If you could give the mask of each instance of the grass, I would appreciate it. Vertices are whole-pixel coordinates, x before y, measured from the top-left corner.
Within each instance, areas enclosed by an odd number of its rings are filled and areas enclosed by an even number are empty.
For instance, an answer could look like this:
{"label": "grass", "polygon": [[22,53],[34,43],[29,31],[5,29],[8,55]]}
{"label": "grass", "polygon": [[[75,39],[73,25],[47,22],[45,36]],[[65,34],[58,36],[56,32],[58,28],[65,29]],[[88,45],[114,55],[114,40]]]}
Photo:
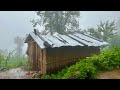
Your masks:
{"label": "grass", "polygon": [[29,67],[28,62],[26,57],[18,57],[20,58],[14,57],[10,57],[8,60],[6,56],[2,55],[0,55],[0,70],[6,70],[16,68],[21,67],[25,69],[29,69]]}
{"label": "grass", "polygon": [[[12,59],[14,60],[10,60],[6,63],[8,63],[6,67],[10,69],[19,67],[24,66],[27,64],[27,60],[25,59],[21,59],[19,60],[15,59],[17,60]],[[3,63],[3,65],[4,65],[4,64]]]}

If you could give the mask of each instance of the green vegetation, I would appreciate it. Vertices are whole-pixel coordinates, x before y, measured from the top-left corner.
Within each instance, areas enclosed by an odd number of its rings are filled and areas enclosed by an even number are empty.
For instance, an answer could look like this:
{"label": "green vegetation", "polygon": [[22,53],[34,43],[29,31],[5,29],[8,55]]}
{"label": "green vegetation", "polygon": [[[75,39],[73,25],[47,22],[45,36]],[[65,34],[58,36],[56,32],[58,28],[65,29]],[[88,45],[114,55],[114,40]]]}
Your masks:
{"label": "green vegetation", "polygon": [[98,72],[99,71],[107,70],[111,70],[115,68],[120,68],[120,48],[117,48],[115,47],[109,50],[105,50],[103,51],[98,55],[93,55],[93,56],[83,60],[81,60],[75,64],[69,67],[67,67],[63,69],[62,70],[57,72],[57,73],[49,75],[43,75],[39,78],[44,79],[95,79]]}
{"label": "green vegetation", "polygon": [[[48,31],[51,35],[54,34],[56,32],[60,34],[67,34],[76,32],[80,32],[79,28],[79,24],[80,12],[78,11],[36,11],[37,16],[39,16],[39,19],[34,19],[31,21],[33,25],[33,27],[36,27],[36,25],[45,26],[45,31],[44,29],[43,34],[46,34],[44,35],[48,34]],[[42,35],[42,32],[41,33]]]}
{"label": "green vegetation", "polygon": [[116,31],[117,30],[115,25],[115,21],[109,22],[109,20],[105,22],[100,21],[100,24],[96,26],[98,27],[96,28],[89,28],[86,30],[82,32],[85,33],[86,33],[90,35],[95,37],[104,41],[107,41],[108,43],[108,40],[117,34]]}
{"label": "green vegetation", "polygon": [[21,67],[27,69],[28,69],[28,67],[27,58],[25,57],[18,57],[20,58],[15,57],[11,57],[7,58],[8,57],[1,54],[0,55],[0,70],[6,70],[14,68]]}
{"label": "green vegetation", "polygon": [[108,42],[110,44],[109,47],[110,48],[114,47],[112,46],[116,47],[120,47],[120,34],[116,34],[118,35],[114,35]]}

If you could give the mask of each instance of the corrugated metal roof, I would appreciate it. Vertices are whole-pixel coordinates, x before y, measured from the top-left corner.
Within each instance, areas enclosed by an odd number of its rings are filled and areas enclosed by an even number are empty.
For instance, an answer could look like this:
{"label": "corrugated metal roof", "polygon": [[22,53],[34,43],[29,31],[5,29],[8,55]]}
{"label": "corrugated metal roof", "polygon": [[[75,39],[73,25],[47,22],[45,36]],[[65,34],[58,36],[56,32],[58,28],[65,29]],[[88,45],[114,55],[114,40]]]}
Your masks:
{"label": "corrugated metal roof", "polygon": [[41,40],[39,36],[34,34],[34,32],[30,33],[30,34],[37,43],[41,48],[45,48],[44,42],[46,41],[47,43],[50,44],[54,49],[54,47],[69,46],[86,46],[84,45],[89,46],[99,46],[109,44],[107,42],[101,41],[98,39],[91,36],[78,33],[74,34],[64,35],[57,34],[53,36],[51,35],[40,35],[45,41],[42,41],[44,40]]}
{"label": "corrugated metal roof", "polygon": [[108,43],[98,39],[92,36],[86,34],[82,35],[84,34],[77,34],[79,33],[75,34],[80,37],[85,39],[86,40],[93,42],[94,46],[96,44],[98,46],[104,45],[108,44]]}
{"label": "corrugated metal roof", "polygon": [[45,43],[36,35],[32,32],[32,33],[29,34],[32,36],[32,37],[37,43],[41,48],[45,48],[46,47],[42,44]]}
{"label": "corrugated metal roof", "polygon": [[58,35],[60,36],[69,43],[67,43],[69,47],[70,46],[74,46],[79,45],[79,46],[83,46],[85,45],[81,44],[78,42],[65,35]]}

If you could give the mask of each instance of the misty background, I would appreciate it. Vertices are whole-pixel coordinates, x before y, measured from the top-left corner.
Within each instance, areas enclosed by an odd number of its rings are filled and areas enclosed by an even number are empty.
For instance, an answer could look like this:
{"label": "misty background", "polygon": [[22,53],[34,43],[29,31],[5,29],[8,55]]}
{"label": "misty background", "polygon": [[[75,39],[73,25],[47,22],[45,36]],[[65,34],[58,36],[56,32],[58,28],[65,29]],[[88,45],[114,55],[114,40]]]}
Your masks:
{"label": "misty background", "polygon": [[[14,42],[14,38],[17,36],[25,37],[26,35],[27,34],[28,34],[33,31],[33,27],[31,22],[29,21],[36,18],[37,16],[35,12],[33,11],[0,11],[0,49],[4,49],[2,50],[8,49],[8,51],[10,51],[17,47],[16,46]],[[111,21],[115,20],[116,24],[117,23],[119,19],[120,21],[120,11],[80,11],[80,27],[82,30],[92,27],[96,27],[100,22],[100,20],[104,22],[105,21],[109,20]],[[23,53],[24,52],[26,51],[26,45],[24,45]]]}

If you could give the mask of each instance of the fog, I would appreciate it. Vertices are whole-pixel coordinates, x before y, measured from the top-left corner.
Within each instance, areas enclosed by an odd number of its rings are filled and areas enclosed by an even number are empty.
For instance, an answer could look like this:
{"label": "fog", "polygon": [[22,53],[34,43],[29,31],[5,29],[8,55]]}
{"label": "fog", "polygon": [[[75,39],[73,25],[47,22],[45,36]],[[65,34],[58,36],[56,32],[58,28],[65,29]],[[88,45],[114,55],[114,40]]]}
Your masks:
{"label": "fog", "polygon": [[16,47],[14,43],[14,37],[19,36],[23,37],[27,34],[33,30],[32,24],[30,23],[30,19],[31,20],[35,17],[35,13],[34,12],[26,11],[0,11],[0,49],[5,49],[12,50]]}
{"label": "fog", "polygon": [[[34,11],[0,11],[0,49],[4,49],[13,50],[15,48],[14,39],[15,36],[19,36],[23,37],[27,34],[29,34],[32,30],[33,32],[33,28],[31,22],[30,24],[30,20],[34,19],[35,17],[36,19],[36,15]],[[96,27],[98,23],[99,25],[100,20],[103,21],[109,20],[111,21],[120,19],[120,11],[81,11],[80,24],[80,28],[82,29],[86,29],[90,27]],[[25,47],[24,50],[25,52]]]}
{"label": "fog", "polygon": [[120,11],[81,11],[80,26],[83,30],[84,29],[91,27],[96,27],[100,22],[100,20],[103,21],[103,22],[108,20],[111,21],[115,20],[117,23],[120,18]]}

